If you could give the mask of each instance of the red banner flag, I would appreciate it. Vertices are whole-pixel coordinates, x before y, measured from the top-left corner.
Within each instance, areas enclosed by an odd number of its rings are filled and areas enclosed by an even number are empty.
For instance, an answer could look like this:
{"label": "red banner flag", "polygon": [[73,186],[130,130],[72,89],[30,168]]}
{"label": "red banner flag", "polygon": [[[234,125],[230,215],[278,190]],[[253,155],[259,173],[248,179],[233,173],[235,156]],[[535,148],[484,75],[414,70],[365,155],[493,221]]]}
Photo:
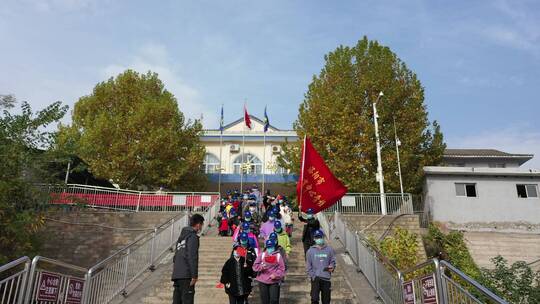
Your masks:
{"label": "red banner flag", "polygon": [[313,208],[315,212],[321,211],[333,205],[347,192],[347,188],[335,177],[325,163],[323,159],[314,148],[309,139],[305,137],[302,151],[301,168],[300,177],[297,186],[297,193],[301,212],[305,212],[308,208]]}
{"label": "red banner flag", "polygon": [[248,114],[246,106],[244,106],[244,121],[246,126],[250,129],[251,129],[251,122],[249,114]]}

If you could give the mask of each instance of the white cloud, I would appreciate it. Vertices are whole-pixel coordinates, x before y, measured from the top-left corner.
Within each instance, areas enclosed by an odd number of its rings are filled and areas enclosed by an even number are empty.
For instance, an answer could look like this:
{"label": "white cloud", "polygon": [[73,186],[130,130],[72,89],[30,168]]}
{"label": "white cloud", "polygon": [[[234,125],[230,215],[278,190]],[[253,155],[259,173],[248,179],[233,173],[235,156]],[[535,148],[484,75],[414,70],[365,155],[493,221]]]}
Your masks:
{"label": "white cloud", "polygon": [[156,72],[165,85],[166,89],[175,95],[178,101],[180,110],[185,114],[186,118],[197,119],[203,116],[203,123],[206,121],[217,121],[217,115],[213,111],[209,111],[203,100],[200,93],[195,87],[191,85],[181,76],[181,72],[170,61],[166,47],[159,44],[146,44],[137,51],[136,54],[130,57],[127,63],[117,64],[110,64],[102,69],[103,76],[107,78],[115,76],[127,69],[131,69],[141,73],[145,73],[149,71]]}
{"label": "white cloud", "polygon": [[488,130],[475,134],[449,138],[447,144],[449,148],[489,148],[498,149],[505,152],[513,153],[534,154],[534,158],[523,165],[526,168],[535,168],[540,169],[540,131],[529,125],[528,124],[510,126],[505,128]]}

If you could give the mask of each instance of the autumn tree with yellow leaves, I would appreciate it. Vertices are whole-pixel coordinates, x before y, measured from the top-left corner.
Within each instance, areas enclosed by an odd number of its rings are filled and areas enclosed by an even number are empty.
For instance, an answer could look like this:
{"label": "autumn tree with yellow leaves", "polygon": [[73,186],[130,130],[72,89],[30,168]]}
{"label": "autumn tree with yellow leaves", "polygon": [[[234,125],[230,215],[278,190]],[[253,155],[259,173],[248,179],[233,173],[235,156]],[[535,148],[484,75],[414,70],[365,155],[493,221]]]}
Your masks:
{"label": "autumn tree with yellow leaves", "polygon": [[[394,118],[396,123],[397,133],[401,141],[400,152],[401,166],[405,192],[420,193],[423,181],[423,166],[440,164],[445,146],[440,128],[436,121],[430,122],[424,99],[424,89],[419,79],[389,48],[365,37],[352,47],[340,46],[325,56],[325,65],[319,74],[314,76],[305,95],[304,101],[300,104],[298,117],[294,124],[294,128],[301,140],[306,134],[337,177],[348,187],[350,192],[378,192],[378,184],[375,177],[377,166],[372,104],[380,92],[385,92],[377,105],[385,186],[386,192],[399,192],[399,179],[397,175],[397,161],[394,136]],[[294,145],[284,145],[284,155],[278,160],[280,165],[298,173],[302,140]]]}

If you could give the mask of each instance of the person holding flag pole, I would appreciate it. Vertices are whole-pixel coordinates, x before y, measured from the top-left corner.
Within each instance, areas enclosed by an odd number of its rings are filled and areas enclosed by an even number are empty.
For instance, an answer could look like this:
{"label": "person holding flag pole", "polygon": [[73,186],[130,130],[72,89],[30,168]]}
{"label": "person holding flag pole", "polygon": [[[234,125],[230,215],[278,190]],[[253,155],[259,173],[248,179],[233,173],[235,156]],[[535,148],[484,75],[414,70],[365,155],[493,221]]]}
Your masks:
{"label": "person holding flag pole", "polygon": [[263,157],[262,176],[262,190],[263,196],[266,192],[265,191],[265,173],[266,167],[266,132],[268,131],[269,127],[269,119],[267,113],[267,108],[265,105],[264,114],[264,124],[263,143]]}
{"label": "person holding flag pole", "polygon": [[[316,150],[309,139],[305,135],[302,151],[300,178],[297,184],[297,193],[299,204],[299,214],[298,216],[299,220],[305,223],[302,239],[304,246],[305,253],[314,244],[313,231],[320,229],[319,221],[315,218],[315,214],[332,206],[347,192],[347,188],[335,177]],[[303,218],[300,214],[301,211],[307,213],[307,218]]]}
{"label": "person holding flag pole", "polygon": [[244,169],[245,163],[244,165],[245,157],[245,135],[246,127],[250,129],[251,129],[251,122],[249,114],[248,114],[246,102],[244,105],[244,124],[242,136],[242,156],[240,169],[241,173],[240,188],[241,195],[243,192],[243,181]]}

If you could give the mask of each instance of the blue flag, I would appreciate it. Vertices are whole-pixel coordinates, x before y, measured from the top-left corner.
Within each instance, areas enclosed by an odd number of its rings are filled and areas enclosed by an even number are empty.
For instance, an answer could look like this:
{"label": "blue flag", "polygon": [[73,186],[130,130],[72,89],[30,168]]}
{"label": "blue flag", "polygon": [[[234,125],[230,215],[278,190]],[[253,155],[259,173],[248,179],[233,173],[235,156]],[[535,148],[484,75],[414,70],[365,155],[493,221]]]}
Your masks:
{"label": "blue flag", "polygon": [[224,115],[223,106],[222,104],[221,110],[220,125],[220,132],[223,133],[224,125]]}
{"label": "blue flag", "polygon": [[269,118],[268,118],[266,106],[265,105],[264,116],[264,132],[267,132],[268,129],[270,124],[269,123]]}

